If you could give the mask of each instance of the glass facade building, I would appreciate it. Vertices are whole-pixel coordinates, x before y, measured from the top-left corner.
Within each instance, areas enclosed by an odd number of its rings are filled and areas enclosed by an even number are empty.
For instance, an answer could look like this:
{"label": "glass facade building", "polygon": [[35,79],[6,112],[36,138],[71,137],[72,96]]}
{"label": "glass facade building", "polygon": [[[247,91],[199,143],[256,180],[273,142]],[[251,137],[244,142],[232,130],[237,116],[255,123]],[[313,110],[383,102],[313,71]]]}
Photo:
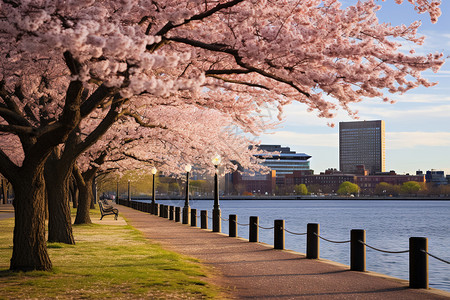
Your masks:
{"label": "glass facade building", "polygon": [[[291,174],[295,171],[310,171],[310,164],[309,160],[311,156],[304,153],[296,153],[295,151],[291,151],[289,147],[283,147],[280,145],[259,145],[258,149],[271,153],[267,155],[262,154],[257,156],[264,160],[263,165],[268,167],[272,170],[276,170],[276,176],[281,177],[287,174]],[[271,154],[275,152],[279,153]]]}
{"label": "glass facade building", "polygon": [[357,170],[357,166],[363,166],[372,174],[379,172],[385,172],[385,124],[383,120],[377,120],[373,121],[364,121],[342,122],[339,123],[339,157],[340,171],[347,173],[354,174]]}

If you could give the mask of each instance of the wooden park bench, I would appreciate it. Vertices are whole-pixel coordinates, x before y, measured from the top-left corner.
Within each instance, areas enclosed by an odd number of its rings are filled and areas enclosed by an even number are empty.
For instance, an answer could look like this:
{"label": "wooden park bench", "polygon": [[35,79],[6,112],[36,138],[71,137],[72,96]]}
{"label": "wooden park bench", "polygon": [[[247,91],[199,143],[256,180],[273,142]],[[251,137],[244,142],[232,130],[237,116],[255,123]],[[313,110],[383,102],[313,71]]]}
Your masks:
{"label": "wooden park bench", "polygon": [[110,205],[101,201],[99,201],[99,206],[101,214],[101,216],[100,220],[102,220],[103,217],[107,215],[115,215],[115,218],[113,219],[117,220],[118,214],[118,209],[114,208]]}

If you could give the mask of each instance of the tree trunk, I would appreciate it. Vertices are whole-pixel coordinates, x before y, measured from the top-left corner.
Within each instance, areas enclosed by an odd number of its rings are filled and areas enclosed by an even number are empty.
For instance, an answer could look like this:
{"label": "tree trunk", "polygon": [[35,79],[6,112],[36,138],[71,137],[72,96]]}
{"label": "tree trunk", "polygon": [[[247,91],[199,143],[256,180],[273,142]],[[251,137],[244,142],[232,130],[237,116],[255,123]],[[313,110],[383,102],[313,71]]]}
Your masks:
{"label": "tree trunk", "polygon": [[78,189],[76,185],[75,180],[74,178],[71,178],[69,187],[70,191],[70,195],[71,197],[73,208],[77,208],[78,206]]}
{"label": "tree trunk", "polygon": [[69,181],[72,168],[70,167],[62,166],[62,164],[55,153],[52,153],[45,165],[45,176],[48,201],[48,209],[49,213],[48,226],[48,242],[58,242],[68,244],[75,244],[72,229],[71,215],[69,203]]}
{"label": "tree trunk", "polygon": [[1,182],[1,186],[3,199],[3,204],[7,204],[8,202],[8,183],[6,179],[2,178]]}
{"label": "tree trunk", "polygon": [[13,188],[15,192],[14,209],[15,207],[15,222],[13,242],[13,250],[12,257],[10,261],[10,270],[20,271],[39,270],[49,270],[53,267],[46,248],[45,231],[45,211],[44,203],[45,187],[43,171],[43,167],[33,171],[24,171],[13,184]]}
{"label": "tree trunk", "polygon": [[92,197],[90,203],[90,209],[95,209],[95,205],[97,201],[97,195],[95,179],[90,180],[86,181],[86,176],[84,176],[85,178],[85,182],[87,186],[87,188],[90,188],[92,192]]}
{"label": "tree trunk", "polygon": [[78,169],[75,167],[73,172],[75,175],[77,186],[79,191],[78,206],[77,210],[76,217],[74,224],[88,224],[92,223],[89,212],[91,203],[93,198],[93,195],[91,185],[86,184],[85,180]]}

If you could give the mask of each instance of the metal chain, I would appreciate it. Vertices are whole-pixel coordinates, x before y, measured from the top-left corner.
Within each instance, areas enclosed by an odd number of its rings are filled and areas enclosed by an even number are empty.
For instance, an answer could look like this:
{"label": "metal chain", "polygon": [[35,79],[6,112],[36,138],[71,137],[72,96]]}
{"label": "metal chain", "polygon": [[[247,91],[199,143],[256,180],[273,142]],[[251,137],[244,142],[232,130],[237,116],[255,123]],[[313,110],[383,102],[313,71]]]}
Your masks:
{"label": "metal chain", "polygon": [[292,232],[286,229],[283,230],[291,234],[296,235],[305,235],[308,233],[298,233]]}
{"label": "metal chain", "polygon": [[250,224],[242,224],[236,221],[234,221],[235,223],[241,226],[250,226]]}
{"label": "metal chain", "polygon": [[274,227],[263,227],[259,225],[255,224],[257,226],[262,229],[270,230],[276,228]]}
{"label": "metal chain", "polygon": [[395,254],[404,253],[408,253],[409,251],[410,250],[398,251],[389,251],[376,248],[367,244],[360,240],[358,240],[358,242],[374,250],[385,253]]}
{"label": "metal chain", "polygon": [[436,255],[433,255],[422,249],[421,251],[434,258],[438,260],[447,264],[450,264],[450,262],[443,259],[435,256]]}
{"label": "metal chain", "polygon": [[224,221],[229,221],[229,219],[225,219],[221,217],[219,218]]}
{"label": "metal chain", "polygon": [[315,235],[321,239],[322,239],[326,241],[333,243],[338,243],[336,244],[343,243],[349,243],[350,241],[351,240],[341,241],[333,241],[325,238],[321,236],[316,233],[313,234]]}

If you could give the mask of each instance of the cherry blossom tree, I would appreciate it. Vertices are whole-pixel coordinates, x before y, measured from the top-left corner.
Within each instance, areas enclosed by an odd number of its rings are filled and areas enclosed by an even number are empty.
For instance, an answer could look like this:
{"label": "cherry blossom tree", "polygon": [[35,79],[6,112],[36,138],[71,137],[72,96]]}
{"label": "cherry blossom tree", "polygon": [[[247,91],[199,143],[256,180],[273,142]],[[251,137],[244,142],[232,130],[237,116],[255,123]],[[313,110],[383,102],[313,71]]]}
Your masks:
{"label": "cherry blossom tree", "polygon": [[[267,104],[277,107],[281,115],[283,106],[296,100],[321,117],[331,117],[339,107],[354,115],[348,104],[374,96],[389,101],[383,92],[402,93],[419,86],[433,86],[420,73],[427,70],[437,71],[443,63],[442,53],[419,55],[401,52],[399,39],[418,44],[424,41],[417,33],[420,23],[400,26],[379,23],[376,14],[379,5],[373,0],[364,0],[343,8],[340,0],[227,0],[192,0],[188,1],[158,0],[77,0],[60,1],[40,0],[1,0],[0,8],[0,130],[3,134],[0,151],[0,171],[11,183],[15,191],[15,224],[13,253],[10,266],[11,270],[50,269],[51,263],[45,248],[44,209],[44,164],[55,148],[67,143],[85,118],[100,120],[89,132],[104,131],[94,138],[99,139],[111,124],[101,123],[109,116],[127,111],[132,114],[148,107],[189,105],[213,109],[229,116],[236,125],[250,132],[258,120],[258,112]],[[436,21],[440,13],[438,0],[408,0],[419,13],[428,12],[432,21]],[[9,140],[20,145],[10,151],[3,147]]]}
{"label": "cherry blossom tree", "polygon": [[[115,172],[120,173],[127,170],[140,170],[143,174],[150,173],[151,168],[156,167],[160,171],[169,175],[177,175],[184,172],[184,165],[189,164],[195,165],[198,169],[212,172],[211,159],[217,152],[223,155],[223,168],[232,171],[237,169],[237,163],[248,170],[265,171],[265,168],[258,164],[254,154],[260,152],[255,148],[249,149],[248,145],[258,142],[239,134],[241,130],[234,125],[231,118],[214,110],[186,106],[178,107],[161,106],[148,109],[138,116],[138,122],[129,122],[125,119],[115,123],[109,131],[93,146],[77,159],[77,166],[74,173],[80,190],[79,204],[75,224],[90,223],[89,208],[92,201],[92,184],[97,172]],[[259,126],[252,129],[252,133],[258,133],[276,124],[264,123],[264,126]],[[159,119],[158,126],[148,124],[151,118]]]}

